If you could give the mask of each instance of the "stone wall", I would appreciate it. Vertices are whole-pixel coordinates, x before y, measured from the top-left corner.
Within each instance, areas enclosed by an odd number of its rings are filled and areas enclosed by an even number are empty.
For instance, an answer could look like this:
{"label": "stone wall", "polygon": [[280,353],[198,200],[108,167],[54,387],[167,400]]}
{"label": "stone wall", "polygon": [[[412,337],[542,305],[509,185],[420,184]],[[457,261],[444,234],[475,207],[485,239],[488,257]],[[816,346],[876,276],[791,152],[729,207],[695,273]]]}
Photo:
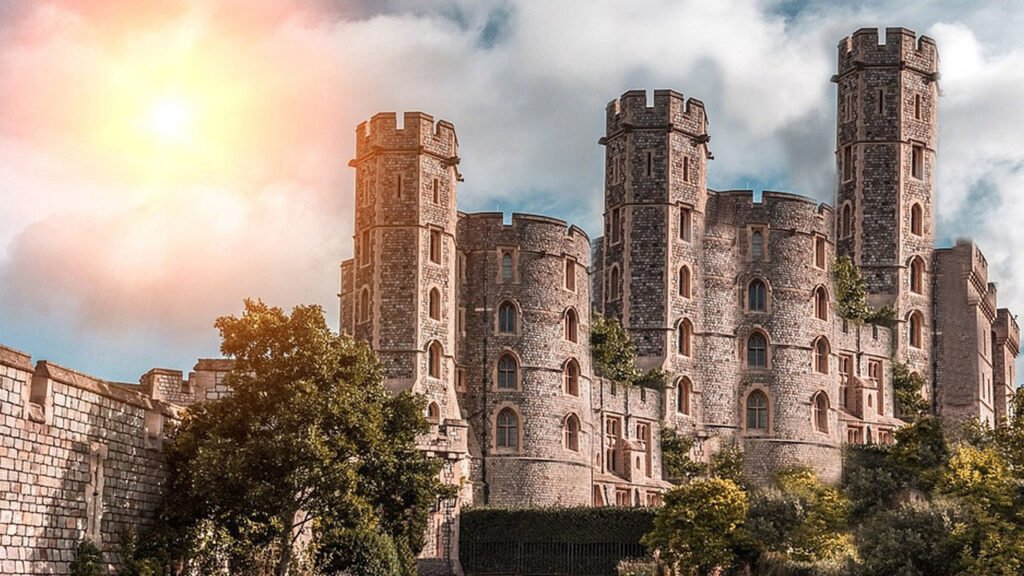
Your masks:
{"label": "stone wall", "polygon": [[0,346],[0,559],[0,572],[8,575],[67,574],[79,540],[88,539],[100,546],[108,563],[116,563],[115,550],[126,530],[137,530],[151,523],[164,473],[160,450],[165,423],[176,418],[177,408],[143,393],[139,386],[107,382],[43,361],[33,367],[28,355]]}

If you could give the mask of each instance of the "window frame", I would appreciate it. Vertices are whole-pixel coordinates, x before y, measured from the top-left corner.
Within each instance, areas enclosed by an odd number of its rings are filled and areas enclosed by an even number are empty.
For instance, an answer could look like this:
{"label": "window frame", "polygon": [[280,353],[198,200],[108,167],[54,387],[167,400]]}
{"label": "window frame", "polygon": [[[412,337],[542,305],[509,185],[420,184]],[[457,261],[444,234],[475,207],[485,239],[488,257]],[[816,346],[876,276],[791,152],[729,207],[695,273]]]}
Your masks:
{"label": "window frame", "polygon": [[[518,357],[510,351],[506,349],[499,357],[495,365],[495,382],[494,389],[497,391],[515,391],[520,389],[521,375],[521,369]],[[511,386],[509,379],[511,376]]]}
{"label": "window frame", "polygon": [[[518,304],[513,300],[506,299],[501,302],[497,308],[496,329],[496,333],[500,335],[515,335],[519,333],[520,323],[520,313]],[[508,326],[508,320],[511,320],[511,327]]]}
{"label": "window frame", "polygon": [[[744,364],[748,369],[759,370],[764,370],[769,368],[769,352],[770,348],[768,338],[766,333],[758,328],[749,333],[744,343]],[[760,349],[752,348],[755,343],[755,338],[759,339],[761,344]],[[756,361],[760,359],[759,363]]]}
{"label": "window frame", "polygon": [[[749,391],[744,400],[744,430],[749,433],[762,434],[767,434],[770,429],[771,424],[770,401],[767,392],[760,388],[756,388]],[[752,404],[755,399],[763,400],[763,403]]]}
{"label": "window frame", "polygon": [[[495,417],[495,423],[494,448],[496,452],[503,452],[514,453],[519,452],[521,444],[521,429],[522,427],[520,415],[515,409],[510,406],[504,406],[499,408],[498,412]],[[506,417],[503,422],[503,417]]]}

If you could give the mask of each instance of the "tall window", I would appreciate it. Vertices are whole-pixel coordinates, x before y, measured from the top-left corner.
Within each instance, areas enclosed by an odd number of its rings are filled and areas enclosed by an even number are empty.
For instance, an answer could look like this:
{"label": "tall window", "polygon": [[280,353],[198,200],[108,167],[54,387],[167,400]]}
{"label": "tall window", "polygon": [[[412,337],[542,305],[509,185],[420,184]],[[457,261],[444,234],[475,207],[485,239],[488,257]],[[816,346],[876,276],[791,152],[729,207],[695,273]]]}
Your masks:
{"label": "tall window", "polygon": [[822,269],[826,269],[826,242],[825,238],[819,237],[815,237],[815,257],[814,261],[817,268]]}
{"label": "tall window", "polygon": [[689,208],[680,208],[679,231],[679,235],[680,239],[686,242],[690,242],[692,238],[692,212]]}
{"label": "tall window", "polygon": [[436,287],[430,290],[429,297],[429,315],[432,320],[441,320],[441,296],[439,291]]}
{"label": "tall window", "polygon": [[511,254],[507,252],[502,254],[502,269],[501,274],[503,282],[511,282],[513,279],[513,259]]}
{"label": "tall window", "polygon": [[569,450],[576,452],[580,451],[579,450],[580,422],[578,418],[575,414],[569,414],[566,418],[564,424],[565,447]]}
{"label": "tall window", "polygon": [[358,310],[358,317],[360,322],[368,322],[370,315],[370,292],[368,288],[364,287],[360,292]]}
{"label": "tall window", "polygon": [[683,182],[691,182],[690,159],[688,156],[683,156]]}
{"label": "tall window", "polygon": [[878,413],[882,414],[884,410],[884,383],[882,377],[882,362],[879,360],[870,360],[868,366],[868,375],[869,379],[875,387],[878,400]]}
{"label": "tall window", "polygon": [[575,343],[578,342],[578,315],[574,309],[571,308],[566,311],[564,321],[564,336],[565,340]]}
{"label": "tall window", "polygon": [[570,359],[565,365],[563,370],[564,386],[565,393],[574,396],[579,396],[579,383],[580,369],[579,365],[575,359]]}
{"label": "tall window", "polygon": [[428,375],[433,378],[441,378],[441,365],[442,349],[440,343],[434,341],[429,345],[428,352]]}
{"label": "tall window", "polygon": [[824,287],[820,286],[814,290],[814,300],[815,318],[822,320],[828,320],[828,311],[829,305],[827,292]]}
{"label": "tall window", "polygon": [[914,115],[915,119],[920,120],[922,117],[922,100],[920,94],[914,94]]}
{"label": "tall window", "polygon": [[828,419],[829,403],[828,398],[824,391],[820,391],[812,398],[813,416],[813,422],[816,431],[827,433],[829,428],[828,425]]}
{"label": "tall window", "polygon": [[434,204],[440,204],[440,197],[439,180],[435,177],[432,184],[432,200]]}
{"label": "tall window", "polygon": [[921,236],[923,233],[923,210],[920,204],[914,203],[911,207],[911,233],[917,236]]}
{"label": "tall window", "polygon": [[766,286],[764,282],[758,279],[754,279],[748,286],[748,310],[754,312],[763,312],[766,308]]}
{"label": "tall window", "polygon": [[679,325],[677,332],[677,350],[678,354],[688,357],[691,356],[692,350],[693,328],[692,324],[688,319],[684,319]]}
{"label": "tall window", "polygon": [[841,218],[841,230],[840,235],[843,239],[852,235],[852,206],[848,203],[843,206]]}
{"label": "tall window", "polygon": [[849,355],[841,355],[839,359],[840,385],[840,403],[843,408],[848,408],[848,402],[849,387],[853,378],[853,358]]}
{"label": "tall window", "polygon": [[759,260],[763,258],[763,234],[760,230],[756,230],[752,233],[751,240],[751,252],[753,260]]}
{"label": "tall window", "polygon": [[681,377],[677,386],[677,410],[680,414],[691,415],[690,398],[692,385],[690,381],[687,377]]}
{"label": "tall window", "polygon": [[843,176],[843,182],[853,179],[853,153],[852,146],[848,145],[843,148],[842,164]]}
{"label": "tall window", "polygon": [[518,418],[514,411],[510,408],[505,408],[500,411],[497,417],[496,426],[496,447],[501,448],[514,450],[518,449]]}
{"label": "tall window", "polygon": [[911,261],[910,272],[910,287],[912,292],[918,294],[923,294],[924,261],[920,257],[916,257]]}
{"label": "tall window", "polygon": [[617,266],[613,266],[609,274],[609,283],[608,290],[609,296],[608,301],[617,301],[620,297],[620,282],[621,282],[619,269]]}
{"label": "tall window", "polygon": [[621,217],[620,208],[614,208],[611,214],[611,218],[609,234],[611,244],[617,244],[621,239]]}
{"label": "tall window", "polygon": [[517,388],[518,366],[516,359],[511,354],[505,354],[500,357],[498,364],[497,383],[497,389],[506,389],[513,390]]}
{"label": "tall window", "polygon": [[435,423],[439,422],[440,418],[440,408],[436,402],[431,402],[428,407],[427,412],[427,418],[429,422]]}
{"label": "tall window", "polygon": [[360,261],[361,265],[368,265],[370,262],[371,251],[370,232],[371,231],[367,230],[362,232],[360,246],[361,250],[360,255]]}
{"label": "tall window", "polygon": [[565,273],[564,284],[566,289],[575,292],[576,288],[576,262],[568,258],[565,262]]}
{"label": "tall window", "polygon": [[517,332],[517,308],[512,302],[506,301],[500,304],[498,312],[498,329],[499,333],[504,333],[508,334]]}
{"label": "tall window", "polygon": [[768,400],[763,391],[755,390],[748,395],[746,405],[746,426],[748,430],[767,430],[768,426]]}
{"label": "tall window", "polygon": [[763,333],[759,332],[754,332],[747,338],[747,363],[749,367],[756,368],[762,368],[767,366],[767,340]]}
{"label": "tall window", "polygon": [[908,325],[909,323],[909,341],[911,346],[917,348],[921,348],[923,340],[923,317],[919,311],[915,311],[910,314]]}
{"label": "tall window", "polygon": [[829,374],[829,365],[830,347],[826,338],[820,337],[814,342],[814,367],[816,372],[823,374]]}
{"label": "tall window", "polygon": [[403,190],[403,177],[400,173],[396,178],[396,194],[397,198],[402,198]]}
{"label": "tall window", "polygon": [[430,242],[429,249],[431,262],[436,263],[441,263],[441,248],[442,240],[441,231],[437,230],[432,230],[430,233]]}
{"label": "tall window", "polygon": [[924,175],[924,148],[920,145],[914,145],[912,148],[912,176],[917,179],[923,179]]}
{"label": "tall window", "polygon": [[691,274],[690,269],[686,266],[682,266],[679,270],[678,281],[679,295],[685,298],[691,298]]}

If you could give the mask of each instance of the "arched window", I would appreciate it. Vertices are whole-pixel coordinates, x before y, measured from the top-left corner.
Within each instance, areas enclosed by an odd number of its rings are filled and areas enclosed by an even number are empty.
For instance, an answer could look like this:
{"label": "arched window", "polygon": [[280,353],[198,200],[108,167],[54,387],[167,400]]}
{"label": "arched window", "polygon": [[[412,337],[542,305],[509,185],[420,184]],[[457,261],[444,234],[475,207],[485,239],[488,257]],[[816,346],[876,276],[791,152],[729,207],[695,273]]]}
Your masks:
{"label": "arched window", "polygon": [[828,340],[824,337],[819,337],[814,344],[814,368],[816,372],[823,374],[829,374],[829,364],[830,348]]}
{"label": "arched window", "polygon": [[496,420],[496,447],[513,450],[517,450],[519,446],[518,432],[519,424],[517,414],[510,408],[504,408],[499,413]]}
{"label": "arched window", "polygon": [[763,391],[755,390],[748,395],[746,403],[746,426],[748,430],[767,430],[768,426],[768,400]]}
{"label": "arched window", "polygon": [[685,298],[691,298],[691,274],[690,270],[687,266],[683,266],[679,269],[678,282],[678,289],[679,295]]}
{"label": "arched window", "polygon": [[763,368],[767,366],[767,340],[764,334],[760,332],[754,332],[747,338],[747,361],[748,367],[757,368]]}
{"label": "arched window", "polygon": [[430,403],[427,409],[427,418],[431,423],[435,423],[439,422],[440,418],[440,410],[439,405],[435,402],[430,402]]}
{"label": "arched window", "polygon": [[498,364],[497,379],[497,389],[516,389],[518,378],[518,365],[515,357],[510,354],[505,354],[500,357]]}
{"label": "arched window", "polygon": [[691,322],[687,319],[685,319],[678,325],[677,336],[677,350],[678,354],[689,357],[692,352],[693,327]]}
{"label": "arched window", "polygon": [[613,266],[609,274],[609,283],[608,290],[609,296],[608,301],[615,301],[619,299],[620,295],[620,274],[618,266]]}
{"label": "arched window", "polygon": [[515,304],[508,301],[504,301],[499,305],[498,316],[498,332],[507,334],[517,332],[517,310]]}
{"label": "arched window", "polygon": [[828,423],[829,402],[828,397],[824,391],[820,391],[812,397],[813,418],[813,422],[815,430],[821,432],[828,433],[829,428]]}
{"label": "arched window", "polygon": [[502,256],[502,280],[505,282],[511,282],[513,279],[513,259],[511,254],[506,252]]}
{"label": "arched window", "polygon": [[576,452],[580,451],[579,450],[580,422],[578,418],[575,414],[570,414],[565,418],[564,425],[564,435],[565,447],[569,450]]}
{"label": "arched window", "polygon": [[441,296],[440,291],[436,288],[432,288],[429,294],[429,315],[432,320],[441,320]]}
{"label": "arched window", "polygon": [[920,237],[923,233],[923,211],[921,205],[917,203],[914,203],[911,208],[911,233]]}
{"label": "arched window", "polygon": [[690,415],[690,397],[692,385],[690,381],[687,377],[681,377],[677,385],[677,411],[682,414],[686,415]]}
{"label": "arched window", "polygon": [[760,260],[763,256],[763,235],[761,231],[757,230],[752,233],[751,240],[751,252],[753,260]]}
{"label": "arched window", "polygon": [[820,286],[814,290],[814,302],[815,318],[822,320],[828,320],[829,301],[827,292],[824,287]]}
{"label": "arched window", "polygon": [[840,236],[844,238],[849,237],[852,233],[852,206],[848,203],[843,206],[841,220],[841,229]]}
{"label": "arched window", "polygon": [[579,384],[580,368],[578,362],[574,359],[570,359],[565,365],[563,369],[564,385],[564,389],[565,393],[574,396],[579,396]]}
{"label": "arched window", "polygon": [[766,297],[767,291],[765,283],[759,279],[754,279],[748,286],[748,295],[747,299],[748,305],[748,310],[754,312],[762,312],[766,310]]}
{"label": "arched window", "polygon": [[441,378],[441,370],[442,348],[440,342],[434,341],[429,345],[428,352],[428,373],[431,378]]}
{"label": "arched window", "polygon": [[917,348],[921,348],[923,340],[923,315],[918,311],[913,311],[909,317],[909,341],[911,346]]}
{"label": "arched window", "polygon": [[924,261],[920,257],[916,257],[911,261],[910,272],[910,288],[913,293],[919,294],[923,294],[924,266]]}
{"label": "arched window", "polygon": [[358,317],[360,322],[365,322],[369,320],[370,310],[370,293],[369,288],[364,287],[360,292],[358,310]]}
{"label": "arched window", "polygon": [[570,308],[565,312],[564,323],[564,339],[574,343],[578,342],[578,316],[575,310]]}

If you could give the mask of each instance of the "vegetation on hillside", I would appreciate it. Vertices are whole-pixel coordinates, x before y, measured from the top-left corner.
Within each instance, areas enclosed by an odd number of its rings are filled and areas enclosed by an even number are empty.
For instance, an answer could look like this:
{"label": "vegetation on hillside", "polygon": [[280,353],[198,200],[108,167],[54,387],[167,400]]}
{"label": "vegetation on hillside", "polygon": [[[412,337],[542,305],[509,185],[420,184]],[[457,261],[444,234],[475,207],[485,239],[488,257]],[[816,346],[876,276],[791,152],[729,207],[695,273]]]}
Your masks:
{"label": "vegetation on hillside", "polygon": [[[711,469],[666,458],[666,465],[690,472],[684,484],[668,491],[646,542],[655,550],[663,568],[674,568],[679,575],[742,574],[753,576],[945,576],[1018,575],[1024,572],[1024,459],[1024,393],[1018,392],[1013,400],[1013,417],[995,431],[977,423],[961,427],[953,434],[937,418],[917,412],[912,423],[897,431],[895,445],[848,446],[843,483],[835,487],[820,483],[809,470],[796,468],[779,471],[770,485],[750,488],[717,478]],[[903,403],[912,406],[921,401],[908,392]],[[715,527],[710,536],[694,526]],[[708,538],[708,546],[697,546],[696,538]],[[628,568],[639,574],[635,561]]]}

